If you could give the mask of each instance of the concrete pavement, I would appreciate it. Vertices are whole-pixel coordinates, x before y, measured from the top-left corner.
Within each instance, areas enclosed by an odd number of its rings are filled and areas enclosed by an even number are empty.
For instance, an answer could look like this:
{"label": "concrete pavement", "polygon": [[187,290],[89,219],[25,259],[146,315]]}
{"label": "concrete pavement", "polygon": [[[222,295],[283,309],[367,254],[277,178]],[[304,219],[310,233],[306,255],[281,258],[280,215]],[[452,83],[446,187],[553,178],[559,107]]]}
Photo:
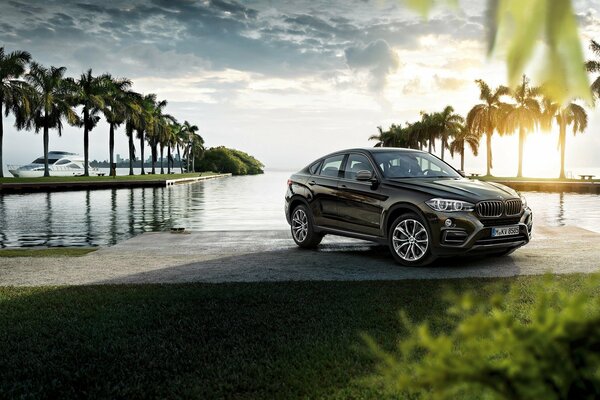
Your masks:
{"label": "concrete pavement", "polygon": [[505,257],[441,259],[431,266],[420,268],[407,268],[396,265],[386,247],[357,240],[327,236],[318,250],[303,250],[296,247],[288,231],[234,231],[194,232],[185,234],[161,233],[145,233],[111,247],[104,248],[83,257],[29,258],[0,258],[0,286],[108,284],[137,283],[227,282],[281,281],[298,280],[370,280],[437,279],[475,277],[501,277],[549,273],[600,272],[600,234],[574,227],[534,227],[534,236],[530,244]]}

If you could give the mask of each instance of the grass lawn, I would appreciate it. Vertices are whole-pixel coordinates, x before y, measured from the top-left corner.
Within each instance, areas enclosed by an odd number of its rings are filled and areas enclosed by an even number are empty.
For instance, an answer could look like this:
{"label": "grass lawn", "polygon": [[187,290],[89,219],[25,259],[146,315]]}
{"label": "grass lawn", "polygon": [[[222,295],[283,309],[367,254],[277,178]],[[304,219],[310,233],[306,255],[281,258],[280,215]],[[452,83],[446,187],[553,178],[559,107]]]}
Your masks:
{"label": "grass lawn", "polygon": [[[290,398],[377,399],[385,397],[379,390],[375,380],[367,379],[374,372],[374,362],[366,350],[360,335],[365,332],[389,349],[401,335],[397,312],[404,310],[413,321],[430,320],[433,331],[446,330],[448,325],[443,320],[447,306],[442,299],[448,291],[460,292],[471,290],[486,297],[500,286],[519,285],[525,292],[536,281],[545,277],[520,277],[504,279],[427,280],[384,282],[324,282],[110,286],[39,288],[0,288],[0,398],[55,398],[78,397],[105,398],[187,398],[286,399]],[[584,279],[582,275],[556,276],[557,282],[572,292],[577,291]]]}
{"label": "grass lawn", "polygon": [[186,173],[182,174],[178,173],[170,174],[163,174],[129,175],[112,177],[108,176],[72,177],[51,177],[29,178],[0,178],[0,183],[28,183],[51,182],[75,182],[79,181],[84,182],[107,181],[125,181],[156,180],[165,180],[186,178],[202,176],[208,176],[215,175],[218,173],[210,172],[203,172],[201,173]]}
{"label": "grass lawn", "polygon": [[97,250],[96,248],[56,248],[34,249],[18,248],[20,249],[0,249],[0,258],[5,257],[76,257],[83,256]]}

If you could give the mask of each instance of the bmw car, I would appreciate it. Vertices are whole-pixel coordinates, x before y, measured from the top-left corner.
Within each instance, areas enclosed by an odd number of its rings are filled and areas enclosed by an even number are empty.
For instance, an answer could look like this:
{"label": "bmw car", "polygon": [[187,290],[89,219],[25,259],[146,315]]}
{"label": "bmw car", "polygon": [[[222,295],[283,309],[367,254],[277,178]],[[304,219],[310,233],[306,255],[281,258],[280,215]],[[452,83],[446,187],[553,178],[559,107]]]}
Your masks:
{"label": "bmw car", "polygon": [[513,189],[497,183],[465,178],[462,173],[430,153],[417,150],[398,148],[345,149],[319,158],[289,178],[285,198],[285,214],[291,229],[292,238],[301,248],[316,248],[326,234],[357,238],[387,245],[395,261],[404,266],[425,266],[438,258],[474,254],[507,255],[530,241],[533,224],[532,212],[523,196]]}

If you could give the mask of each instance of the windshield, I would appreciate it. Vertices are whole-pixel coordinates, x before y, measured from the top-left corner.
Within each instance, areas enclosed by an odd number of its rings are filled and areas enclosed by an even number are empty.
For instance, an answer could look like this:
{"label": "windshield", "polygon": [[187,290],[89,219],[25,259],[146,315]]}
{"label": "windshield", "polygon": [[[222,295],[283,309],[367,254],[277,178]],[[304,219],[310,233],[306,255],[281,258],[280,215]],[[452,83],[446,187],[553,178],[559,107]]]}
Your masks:
{"label": "windshield", "polygon": [[401,151],[391,151],[387,152],[372,152],[378,166],[385,177],[390,179],[397,178],[459,178],[460,176],[454,169],[444,162],[428,153]]}

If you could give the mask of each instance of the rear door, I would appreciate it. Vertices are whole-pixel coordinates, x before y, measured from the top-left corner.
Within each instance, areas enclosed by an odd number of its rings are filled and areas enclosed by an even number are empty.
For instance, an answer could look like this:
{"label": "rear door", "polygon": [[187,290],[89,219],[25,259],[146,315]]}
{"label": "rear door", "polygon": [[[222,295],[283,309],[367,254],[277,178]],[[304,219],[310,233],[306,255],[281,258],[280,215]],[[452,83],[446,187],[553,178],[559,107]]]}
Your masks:
{"label": "rear door", "polygon": [[339,226],[343,229],[359,233],[377,236],[381,234],[381,219],[383,207],[383,202],[388,198],[377,191],[377,186],[371,182],[355,180],[358,171],[366,170],[371,172],[375,177],[375,169],[373,164],[366,155],[359,153],[350,153],[345,164],[345,169],[341,174],[340,182],[338,186],[339,192],[338,212]]}
{"label": "rear door", "polygon": [[312,192],[313,198],[311,204],[312,212],[314,216],[316,224],[322,226],[335,226],[338,215],[338,195],[339,197],[338,185],[343,165],[347,154],[339,154],[324,159],[318,171],[309,178],[308,183],[309,190]]}

